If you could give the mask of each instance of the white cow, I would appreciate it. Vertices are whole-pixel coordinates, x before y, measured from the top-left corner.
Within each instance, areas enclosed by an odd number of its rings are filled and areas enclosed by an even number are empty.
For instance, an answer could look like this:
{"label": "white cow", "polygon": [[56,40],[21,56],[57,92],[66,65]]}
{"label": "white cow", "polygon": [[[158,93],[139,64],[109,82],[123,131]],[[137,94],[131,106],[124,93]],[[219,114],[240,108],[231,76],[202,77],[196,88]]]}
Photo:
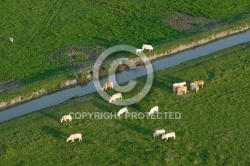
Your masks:
{"label": "white cow", "polygon": [[124,113],[128,113],[128,111],[127,107],[122,107],[124,108],[120,109],[117,115],[118,117],[122,114]]}
{"label": "white cow", "polygon": [[109,102],[110,104],[113,100],[114,101],[118,99],[122,99],[122,97],[121,93],[117,93],[113,95],[112,95],[110,99],[109,98]]}
{"label": "white cow", "polygon": [[79,141],[82,141],[82,134],[80,133],[76,133],[78,134],[73,134],[68,137],[66,141],[66,142],[70,141],[74,142],[75,139],[79,139]]}
{"label": "white cow", "polygon": [[142,53],[143,51],[143,49],[136,49],[136,54]]}
{"label": "white cow", "polygon": [[143,50],[147,50],[152,51],[153,50],[153,46],[151,45],[143,44],[142,49]]}
{"label": "white cow", "polygon": [[190,84],[190,89],[193,90],[195,89],[197,94],[197,91],[198,93],[199,87],[197,84],[193,83]]}
{"label": "white cow", "polygon": [[164,135],[165,134],[165,130],[163,129],[159,130],[156,130],[153,135],[154,137],[158,136],[159,138],[160,135]]}
{"label": "white cow", "polygon": [[14,41],[14,40],[11,36],[9,39],[12,44]]}
{"label": "white cow", "polygon": [[181,87],[187,84],[185,83],[187,82],[181,82],[179,83],[174,83],[173,85],[173,89],[174,93],[177,87]]}
{"label": "white cow", "polygon": [[168,133],[164,135],[162,135],[162,139],[164,139],[168,140],[168,138],[172,138],[173,137],[175,141],[176,136],[175,133],[176,132],[170,132],[172,133]]}
{"label": "white cow", "polygon": [[61,119],[61,124],[64,120],[66,123],[68,119],[69,122],[71,122],[73,118],[72,117],[71,115],[64,115]]}
{"label": "white cow", "polygon": [[148,114],[150,115],[148,116],[150,116],[155,113],[158,113],[159,111],[159,107],[157,106],[155,106],[152,108],[151,109]]}

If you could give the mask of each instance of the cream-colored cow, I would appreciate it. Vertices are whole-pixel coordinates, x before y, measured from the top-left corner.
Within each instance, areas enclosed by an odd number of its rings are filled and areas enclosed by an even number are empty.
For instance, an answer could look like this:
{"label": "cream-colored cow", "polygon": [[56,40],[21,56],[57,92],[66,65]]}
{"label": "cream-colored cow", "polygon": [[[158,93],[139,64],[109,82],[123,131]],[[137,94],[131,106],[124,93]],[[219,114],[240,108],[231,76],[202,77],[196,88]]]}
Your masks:
{"label": "cream-colored cow", "polygon": [[187,86],[183,86],[181,87],[177,87],[176,90],[177,94],[180,95],[184,93],[185,95],[187,92]]}
{"label": "cream-colored cow", "polygon": [[79,139],[79,141],[82,141],[82,134],[80,133],[76,133],[78,134],[73,134],[68,137],[66,141],[66,142],[70,141],[74,142],[75,139]]}
{"label": "cream-colored cow", "polygon": [[108,88],[113,89],[113,82],[111,81],[104,83],[102,87],[102,91],[107,89]]}
{"label": "cream-colored cow", "polygon": [[121,93],[117,93],[113,95],[112,95],[110,99],[109,98],[109,103],[110,103],[117,100],[118,99],[122,99],[122,94]]}
{"label": "cream-colored cow", "polygon": [[154,106],[153,109],[152,107],[148,114],[150,116],[155,113],[158,113],[159,111],[159,107],[158,106]]}
{"label": "cream-colored cow", "polygon": [[155,138],[156,136],[159,137],[160,135],[164,135],[165,134],[165,130],[163,129],[159,129],[161,130],[156,130],[153,135]]}
{"label": "cream-colored cow", "polygon": [[168,138],[173,138],[175,140],[176,137],[175,132],[170,132],[172,133],[168,133],[162,136],[162,139],[164,139],[168,140]]}
{"label": "cream-colored cow", "polygon": [[146,50],[153,51],[153,46],[151,45],[143,44],[142,49],[142,50]]}
{"label": "cream-colored cow", "polygon": [[117,115],[119,117],[121,114],[128,113],[128,111],[127,107],[122,107],[124,108],[120,109]]}
{"label": "cream-colored cow", "polygon": [[136,49],[136,53],[138,56],[138,54],[143,52],[143,49]]}
{"label": "cream-colored cow", "polygon": [[204,81],[202,80],[198,80],[193,82],[195,83],[195,84],[199,86],[202,86],[203,89]]}
{"label": "cream-colored cow", "polygon": [[9,39],[12,44],[14,41],[14,40],[11,36]]}
{"label": "cream-colored cow", "polygon": [[174,93],[177,87],[181,87],[187,84],[185,83],[187,82],[181,82],[179,83],[174,83],[173,85],[173,89]]}
{"label": "cream-colored cow", "polygon": [[64,115],[61,119],[61,124],[63,121],[68,122],[66,121],[71,122],[73,118],[72,117],[71,115]]}

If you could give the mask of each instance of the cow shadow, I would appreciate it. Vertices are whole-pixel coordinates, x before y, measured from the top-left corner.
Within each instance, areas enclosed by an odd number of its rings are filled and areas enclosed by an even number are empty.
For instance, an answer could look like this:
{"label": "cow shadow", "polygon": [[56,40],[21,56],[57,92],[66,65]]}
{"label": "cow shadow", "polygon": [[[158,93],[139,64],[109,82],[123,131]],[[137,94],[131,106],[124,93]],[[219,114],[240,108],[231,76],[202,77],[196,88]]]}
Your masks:
{"label": "cow shadow", "polygon": [[182,130],[174,132],[177,133],[175,134],[183,137],[186,133],[183,131]]}
{"label": "cow shadow", "polygon": [[[113,104],[110,104],[105,101],[101,102],[96,100],[91,100],[91,101],[93,104],[95,106],[100,110],[103,112],[107,112],[111,113],[115,111],[113,111],[114,109]],[[105,103],[102,102],[106,102],[107,103]]]}
{"label": "cow shadow", "polygon": [[116,120],[115,122],[122,125],[123,126],[129,129],[133,130],[138,133],[146,136],[150,135],[152,132],[151,130],[144,128],[138,125],[136,125],[122,121]]}
{"label": "cow shadow", "polygon": [[50,126],[45,125],[42,127],[42,131],[54,137],[55,138],[65,138],[69,135],[67,134],[66,134],[63,132],[59,130],[54,127],[50,127]]}
{"label": "cow shadow", "polygon": [[[167,92],[169,93],[173,93],[173,84],[176,83],[186,81],[188,85],[188,80],[186,80],[182,78],[167,74],[168,75],[164,75],[164,77],[161,77],[157,76],[157,79],[153,79],[153,84],[152,86],[157,88],[162,89]],[[146,82],[146,80],[144,79],[138,79],[135,81],[141,82],[139,83],[145,84]]]}
{"label": "cow shadow", "polygon": [[0,36],[0,40],[4,41],[8,41],[9,43],[9,39],[8,39],[1,37]]}
{"label": "cow shadow", "polygon": [[137,112],[147,112],[152,108],[145,107],[140,104],[136,103],[134,104],[133,105],[133,109]]}
{"label": "cow shadow", "polygon": [[93,145],[97,143],[91,140],[93,139],[86,138],[85,139],[84,134],[82,139],[84,139],[82,141],[87,144],[93,144]]}
{"label": "cow shadow", "polygon": [[56,122],[60,122],[60,118],[59,118],[56,116],[50,113],[43,111],[37,111],[44,116],[48,117],[56,121]]}
{"label": "cow shadow", "polygon": [[97,37],[95,37],[95,40],[100,41],[98,42],[102,45],[105,45],[106,47],[110,47],[118,44],[120,42],[117,40],[108,40],[103,38]]}

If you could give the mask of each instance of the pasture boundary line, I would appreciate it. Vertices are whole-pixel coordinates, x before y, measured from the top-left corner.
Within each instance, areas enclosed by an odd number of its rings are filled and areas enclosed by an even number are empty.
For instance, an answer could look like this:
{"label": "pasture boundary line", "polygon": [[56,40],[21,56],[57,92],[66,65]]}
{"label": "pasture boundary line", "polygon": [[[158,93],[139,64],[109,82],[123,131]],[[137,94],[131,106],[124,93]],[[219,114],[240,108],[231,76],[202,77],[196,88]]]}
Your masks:
{"label": "pasture boundary line", "polygon": [[[49,21],[49,19],[53,10],[56,6],[59,1],[60,0],[56,0],[48,11],[48,12],[45,16],[39,24],[38,22],[38,25],[32,33],[31,35],[32,35],[30,42],[31,40],[31,44],[32,42],[36,37],[36,36],[39,32],[40,28],[44,26],[40,26],[44,24],[42,23],[46,23],[46,20],[48,20],[49,26],[47,27],[50,27],[53,21],[56,16],[53,16],[52,14],[52,21]],[[60,6],[58,11],[56,11],[56,15],[57,15],[59,11],[60,11],[65,1],[66,0],[63,0],[62,4]],[[29,42],[25,47],[29,46],[30,44]],[[47,29],[45,24],[44,27],[45,25],[46,30],[50,28],[48,28]]]}
{"label": "pasture boundary line", "polygon": [[61,10],[66,0],[63,0],[63,1],[59,8],[55,13],[55,14],[49,24],[48,29],[50,28],[54,20]]}

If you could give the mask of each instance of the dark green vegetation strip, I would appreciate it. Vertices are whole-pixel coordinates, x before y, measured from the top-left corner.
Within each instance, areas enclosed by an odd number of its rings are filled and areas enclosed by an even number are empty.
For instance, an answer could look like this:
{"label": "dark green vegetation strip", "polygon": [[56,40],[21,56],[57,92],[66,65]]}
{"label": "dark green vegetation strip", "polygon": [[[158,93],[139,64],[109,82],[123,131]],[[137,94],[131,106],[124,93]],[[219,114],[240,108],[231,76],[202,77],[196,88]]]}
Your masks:
{"label": "dark green vegetation strip", "polygon": [[[182,116],[180,120],[160,119],[117,119],[110,120],[85,118],[78,120],[74,119],[71,124],[61,124],[59,121],[62,115],[71,112],[102,112],[117,113],[120,107],[107,103],[96,93],[81,98],[73,99],[62,104],[17,118],[0,124],[0,150],[0,160],[2,165],[48,165],[108,165],[112,164],[119,165],[183,165],[249,165],[249,159],[249,110],[249,99],[250,63],[249,59],[250,49],[250,42],[200,58],[187,62],[175,67],[155,73],[154,82],[150,92],[141,102],[128,106],[129,112],[148,112],[153,106],[158,105],[160,112],[180,112]],[[197,93],[189,91],[185,97],[181,97],[172,93],[172,83],[186,80],[190,85],[190,81],[202,78],[205,82],[204,88]],[[162,128],[168,131],[176,131],[176,140],[163,141],[159,138],[153,138],[153,131],[157,128]],[[79,132],[83,134],[83,142],[66,143],[66,139],[70,134]],[[147,78],[142,77],[137,80],[138,84],[134,91],[124,94],[125,99],[137,93]],[[108,93],[115,93],[109,89]]]}

